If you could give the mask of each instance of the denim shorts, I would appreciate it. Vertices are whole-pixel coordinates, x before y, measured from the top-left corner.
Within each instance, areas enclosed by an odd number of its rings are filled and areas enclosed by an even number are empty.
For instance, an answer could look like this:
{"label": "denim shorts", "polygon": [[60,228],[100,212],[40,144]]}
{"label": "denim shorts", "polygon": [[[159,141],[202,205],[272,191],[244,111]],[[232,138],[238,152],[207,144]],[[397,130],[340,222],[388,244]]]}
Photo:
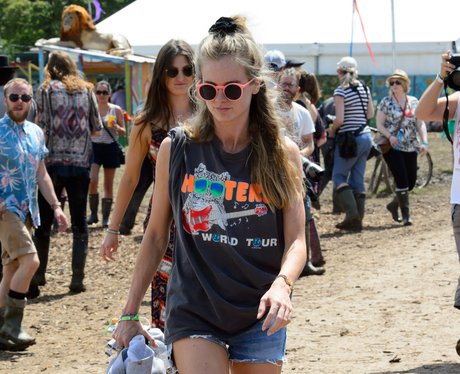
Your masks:
{"label": "denim shorts", "polygon": [[229,360],[236,362],[259,363],[268,363],[277,364],[285,362],[286,336],[286,326],[274,334],[267,336],[267,330],[262,331],[262,327],[264,318],[250,328],[228,339],[223,340],[212,335],[193,335],[189,338],[200,338],[218,344],[226,350]]}

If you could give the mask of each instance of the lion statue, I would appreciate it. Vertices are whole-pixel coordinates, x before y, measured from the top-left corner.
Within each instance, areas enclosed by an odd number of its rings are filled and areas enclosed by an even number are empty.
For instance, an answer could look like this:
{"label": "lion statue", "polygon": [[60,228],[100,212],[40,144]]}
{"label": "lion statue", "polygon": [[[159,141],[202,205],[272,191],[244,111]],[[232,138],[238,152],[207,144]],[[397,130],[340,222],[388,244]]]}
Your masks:
{"label": "lion statue", "polygon": [[69,5],[64,8],[61,19],[60,38],[44,39],[40,39],[34,44],[39,47],[46,45],[56,45],[65,47],[78,48],[89,50],[99,50],[115,56],[123,56],[134,52],[128,41],[125,37],[119,34],[102,33],[98,32],[89,14],[85,8],[77,5]]}

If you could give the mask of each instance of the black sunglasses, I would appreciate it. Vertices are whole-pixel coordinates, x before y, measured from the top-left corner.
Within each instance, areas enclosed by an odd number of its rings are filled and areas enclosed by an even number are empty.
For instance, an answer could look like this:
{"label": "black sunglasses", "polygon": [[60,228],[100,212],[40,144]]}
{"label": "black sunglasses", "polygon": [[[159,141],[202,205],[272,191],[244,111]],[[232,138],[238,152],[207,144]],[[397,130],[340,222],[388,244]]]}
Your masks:
{"label": "black sunglasses", "polygon": [[395,81],[391,81],[389,82],[390,86],[393,86],[394,84],[399,85],[401,85],[401,82],[398,80],[393,80]]}
{"label": "black sunglasses", "polygon": [[22,102],[27,103],[32,99],[32,96],[27,94],[21,94],[23,95],[15,94],[10,94],[8,97],[11,102],[17,102],[20,98]]}
{"label": "black sunglasses", "polygon": [[[175,78],[179,73],[179,69],[175,68],[176,67],[172,67],[165,70],[168,77],[173,78]],[[182,73],[187,77],[190,77],[194,74],[192,66],[186,66],[182,69]]]}
{"label": "black sunglasses", "polygon": [[103,91],[97,90],[96,93],[96,95],[102,95],[106,96],[110,94],[109,93],[108,91]]}

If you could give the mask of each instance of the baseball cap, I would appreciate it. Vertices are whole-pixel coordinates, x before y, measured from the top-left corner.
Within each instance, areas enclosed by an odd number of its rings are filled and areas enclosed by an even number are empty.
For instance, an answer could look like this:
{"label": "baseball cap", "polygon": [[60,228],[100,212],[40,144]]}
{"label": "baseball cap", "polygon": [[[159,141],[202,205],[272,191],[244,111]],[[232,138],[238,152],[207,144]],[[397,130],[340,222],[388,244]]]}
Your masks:
{"label": "baseball cap", "polygon": [[350,56],[345,56],[347,57],[343,57],[337,64],[337,68],[342,70],[345,71],[356,70],[357,68],[357,62],[354,58]]}
{"label": "baseball cap", "polygon": [[270,50],[265,54],[264,58],[265,62],[269,67],[275,71],[278,71],[283,68],[286,64],[286,60],[284,55],[281,51],[277,50]]}

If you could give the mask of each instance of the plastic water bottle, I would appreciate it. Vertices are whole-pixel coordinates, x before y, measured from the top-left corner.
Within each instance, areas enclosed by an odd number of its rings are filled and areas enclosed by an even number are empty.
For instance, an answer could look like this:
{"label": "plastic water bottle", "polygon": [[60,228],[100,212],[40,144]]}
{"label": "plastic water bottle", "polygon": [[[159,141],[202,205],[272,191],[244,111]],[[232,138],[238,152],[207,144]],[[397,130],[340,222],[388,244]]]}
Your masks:
{"label": "plastic water bottle", "polygon": [[108,328],[107,326],[107,331],[108,333],[112,333],[116,328],[118,323],[118,318],[112,318],[111,323],[110,321]]}

